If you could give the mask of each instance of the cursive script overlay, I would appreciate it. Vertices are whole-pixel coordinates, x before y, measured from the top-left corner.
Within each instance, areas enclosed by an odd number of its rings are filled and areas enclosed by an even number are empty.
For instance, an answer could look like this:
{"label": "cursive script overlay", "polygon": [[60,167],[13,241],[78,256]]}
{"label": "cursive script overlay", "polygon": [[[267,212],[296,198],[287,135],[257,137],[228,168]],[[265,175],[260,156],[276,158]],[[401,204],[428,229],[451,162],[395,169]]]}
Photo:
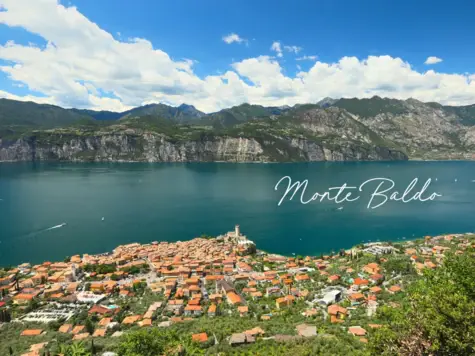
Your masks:
{"label": "cursive script overlay", "polygon": [[292,182],[291,176],[283,176],[277,183],[274,189],[277,192],[282,184],[285,188],[285,191],[277,205],[279,206],[286,200],[292,200],[300,191],[300,203],[307,204],[313,201],[317,201],[321,202],[325,200],[332,201],[338,204],[346,202],[352,202],[360,199],[360,193],[367,189],[370,190],[373,186],[367,207],[369,209],[375,209],[382,206],[388,201],[397,201],[405,203],[412,201],[418,201],[422,202],[431,201],[443,195],[435,192],[430,194],[426,192],[431,184],[431,179],[427,179],[421,189],[417,190],[418,178],[413,179],[403,192],[395,190],[395,182],[388,178],[373,178],[368,180],[357,186],[348,186],[346,183],[340,186],[332,187],[328,188],[327,191],[321,193],[315,192],[312,196],[307,192],[308,180]]}

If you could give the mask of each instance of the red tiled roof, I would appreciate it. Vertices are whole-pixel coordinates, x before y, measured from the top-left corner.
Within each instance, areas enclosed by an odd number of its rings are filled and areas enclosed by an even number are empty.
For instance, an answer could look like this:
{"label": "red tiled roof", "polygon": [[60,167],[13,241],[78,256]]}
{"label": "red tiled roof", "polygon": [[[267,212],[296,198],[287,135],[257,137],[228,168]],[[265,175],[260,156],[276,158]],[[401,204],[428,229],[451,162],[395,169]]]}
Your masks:
{"label": "red tiled roof", "polygon": [[202,343],[207,341],[208,339],[208,337],[206,333],[200,333],[198,334],[193,334],[192,337],[192,341],[196,342],[200,342]]}

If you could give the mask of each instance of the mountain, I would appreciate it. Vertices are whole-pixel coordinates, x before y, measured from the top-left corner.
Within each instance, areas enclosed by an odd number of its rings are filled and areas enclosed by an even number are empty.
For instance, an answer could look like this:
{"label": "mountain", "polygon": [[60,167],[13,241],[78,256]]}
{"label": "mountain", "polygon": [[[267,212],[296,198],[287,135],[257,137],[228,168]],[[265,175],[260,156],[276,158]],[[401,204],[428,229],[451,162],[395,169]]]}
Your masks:
{"label": "mountain", "polygon": [[473,158],[475,151],[475,118],[474,105],[470,106],[453,107],[432,103],[424,103],[415,99],[400,100],[376,97],[366,99],[340,99],[333,106],[343,109],[353,115],[356,120],[360,121],[380,136],[400,147],[412,158],[429,159]]}
{"label": "mountain", "polygon": [[71,111],[94,118],[96,120],[104,121],[111,120],[117,120],[123,118],[137,117],[151,115],[177,121],[178,122],[188,122],[202,117],[206,115],[191,105],[183,104],[177,107],[174,107],[163,104],[148,104],[148,105],[137,107],[127,111],[123,112],[98,111],[83,109],[70,109]]}
{"label": "mountain", "polygon": [[427,103],[427,104],[437,109],[444,110],[453,114],[459,117],[460,121],[463,125],[471,126],[475,125],[475,104],[471,105],[463,106],[442,106],[440,103]]}
{"label": "mountain", "polygon": [[326,98],[315,104],[301,104],[290,107],[266,107],[258,105],[244,104],[206,115],[189,104],[173,107],[162,104],[153,104],[133,109],[124,113],[97,112],[85,110],[68,110],[53,106],[7,101],[0,102],[0,119],[0,160],[60,159],[69,160],[190,161],[267,161],[271,162],[333,160],[441,159],[475,159],[475,105],[455,107],[432,103],[426,103],[413,99],[401,100],[376,97],[369,98],[335,99]]}
{"label": "mountain", "polygon": [[331,106],[337,102],[338,100],[339,99],[334,99],[329,97],[325,97],[325,98],[317,102],[317,106],[318,105],[321,107],[326,108]]}
{"label": "mountain", "polygon": [[199,121],[199,124],[210,125],[216,128],[226,128],[246,121],[269,117],[275,115],[280,115],[290,109],[289,107],[266,107],[259,105],[253,105],[245,103],[231,108],[222,110],[218,112],[206,115]]}
{"label": "mountain", "polygon": [[113,120],[117,120],[123,116],[123,113],[118,112],[106,111],[97,111],[85,109],[70,109],[70,111],[78,113],[82,115],[88,116],[96,120],[103,121]]}
{"label": "mountain", "polygon": [[206,115],[191,105],[183,104],[177,107],[174,107],[163,104],[150,104],[144,106],[138,107],[122,113],[121,119],[124,119],[134,117],[146,116],[150,115],[172,120],[181,123],[192,121],[200,118]]}
{"label": "mountain", "polygon": [[343,98],[336,101],[331,105],[341,108],[362,118],[373,117],[383,113],[398,114],[403,114],[407,112],[404,102],[400,100],[383,98],[376,96],[369,99],[360,99],[356,98],[348,99]]}
{"label": "mountain", "polygon": [[209,126],[182,124],[152,115],[140,117],[133,117],[121,119],[110,125],[101,126],[87,125],[36,131],[29,135],[23,136],[15,140],[0,140],[0,161],[60,160],[71,161],[116,161],[171,162],[218,161],[241,162],[273,162],[375,160],[404,160],[408,157],[397,148],[393,148],[383,139],[345,112],[337,108],[325,110],[319,108],[309,111],[245,121],[232,126],[218,129]]}
{"label": "mountain", "polygon": [[35,127],[50,128],[68,125],[78,120],[88,117],[86,114],[65,109],[57,106],[45,104],[39,104],[32,102],[24,102],[5,99],[0,99],[0,127],[4,128],[8,126],[17,127]]}

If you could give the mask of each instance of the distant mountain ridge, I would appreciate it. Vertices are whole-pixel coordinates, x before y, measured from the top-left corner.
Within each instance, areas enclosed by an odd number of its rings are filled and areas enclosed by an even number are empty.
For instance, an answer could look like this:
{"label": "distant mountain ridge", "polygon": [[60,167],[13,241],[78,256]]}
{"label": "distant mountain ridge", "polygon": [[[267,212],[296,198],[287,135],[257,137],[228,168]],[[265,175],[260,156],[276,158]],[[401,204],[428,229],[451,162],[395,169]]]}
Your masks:
{"label": "distant mountain ridge", "polygon": [[[376,97],[362,99],[352,98],[335,99],[325,98],[314,104],[298,104],[293,106],[267,107],[245,103],[213,113],[206,114],[187,104],[174,107],[163,104],[150,104],[120,113],[74,109],[64,109],[56,106],[12,101],[5,99],[0,100],[0,149],[6,150],[7,142],[10,152],[12,143],[22,137],[37,137],[39,133],[48,137],[84,135],[94,136],[109,135],[144,135],[150,132],[172,142],[187,142],[194,145],[198,142],[225,142],[227,137],[257,140],[262,153],[252,159],[278,161],[333,159],[376,159],[387,156],[369,153],[375,147],[385,148],[391,152],[400,152],[407,157],[417,159],[475,159],[475,105],[459,106],[446,106],[436,103],[424,103],[414,99],[402,100]],[[312,153],[311,144],[324,150],[331,150],[332,154]],[[219,156],[203,154],[202,159]],[[231,155],[229,159],[237,158]]]}

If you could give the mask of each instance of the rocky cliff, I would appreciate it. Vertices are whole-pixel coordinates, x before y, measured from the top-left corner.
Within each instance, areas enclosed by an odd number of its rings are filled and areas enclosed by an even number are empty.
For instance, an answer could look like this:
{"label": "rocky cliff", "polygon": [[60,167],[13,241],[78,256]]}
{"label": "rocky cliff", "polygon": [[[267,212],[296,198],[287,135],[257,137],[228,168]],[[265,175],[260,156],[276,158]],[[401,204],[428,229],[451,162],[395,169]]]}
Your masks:
{"label": "rocky cliff", "polygon": [[316,161],[379,160],[404,160],[408,158],[402,153],[378,146],[357,146],[349,144],[330,147],[307,139],[274,137],[265,140],[253,138],[239,137],[213,137],[194,140],[174,141],[162,135],[154,133],[120,133],[89,136],[51,133],[44,135],[23,137],[17,140],[10,140],[0,139],[0,161],[24,161],[47,160],[78,161],[127,161],[150,162],[184,162],[207,161],[248,162]]}
{"label": "rocky cliff", "polygon": [[327,99],[317,104],[305,104],[292,107],[265,107],[257,105],[244,104],[206,115],[187,105],[176,108],[161,104],[148,105],[122,113],[97,112],[65,109],[51,106],[0,100],[0,141],[0,161],[35,160],[179,162],[200,161],[264,162],[375,160],[428,159],[475,159],[475,105],[454,107],[433,103],[424,103],[414,99],[402,100],[375,97],[366,99]]}

